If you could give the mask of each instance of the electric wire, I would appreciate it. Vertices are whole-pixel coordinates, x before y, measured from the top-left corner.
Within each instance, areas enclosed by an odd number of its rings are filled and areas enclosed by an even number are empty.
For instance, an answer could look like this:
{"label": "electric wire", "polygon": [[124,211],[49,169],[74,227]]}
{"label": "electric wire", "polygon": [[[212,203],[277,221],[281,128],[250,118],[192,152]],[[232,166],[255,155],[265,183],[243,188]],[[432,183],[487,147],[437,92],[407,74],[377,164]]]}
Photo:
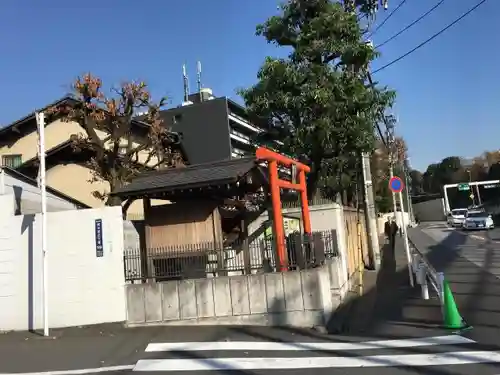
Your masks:
{"label": "electric wire", "polygon": [[392,36],[386,40],[375,47],[377,49],[381,47],[390,42],[402,34],[425,18],[429,15],[441,5],[443,4],[445,0],[441,0],[433,7],[414,21]]}
{"label": "electric wire", "polygon": [[442,29],[418,45],[412,49],[397,58],[377,69],[371,72],[375,74],[391,66],[405,58],[421,48],[434,39],[439,36],[459,22],[474,11],[484,4],[488,0],[482,0],[473,7],[452,22]]}
{"label": "electric wire", "polygon": [[398,5],[375,29],[368,35],[367,39],[369,39],[384,26],[387,21],[401,8],[401,6],[405,4],[407,0],[402,0]]}

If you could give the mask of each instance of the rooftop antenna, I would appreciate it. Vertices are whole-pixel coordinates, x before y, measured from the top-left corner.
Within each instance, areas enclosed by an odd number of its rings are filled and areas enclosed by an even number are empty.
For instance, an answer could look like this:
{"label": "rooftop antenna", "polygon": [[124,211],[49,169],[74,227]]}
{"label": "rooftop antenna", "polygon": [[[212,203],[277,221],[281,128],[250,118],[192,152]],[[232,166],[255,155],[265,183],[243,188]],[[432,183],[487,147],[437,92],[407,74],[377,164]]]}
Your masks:
{"label": "rooftop antenna", "polygon": [[188,102],[189,90],[189,82],[186,70],[186,64],[183,64],[182,68],[183,72],[183,79],[184,97],[184,102]]}
{"label": "rooftop antenna", "polygon": [[201,90],[202,89],[201,76],[201,61],[198,61],[197,64],[197,85],[200,101],[200,102],[203,101],[203,98]]}

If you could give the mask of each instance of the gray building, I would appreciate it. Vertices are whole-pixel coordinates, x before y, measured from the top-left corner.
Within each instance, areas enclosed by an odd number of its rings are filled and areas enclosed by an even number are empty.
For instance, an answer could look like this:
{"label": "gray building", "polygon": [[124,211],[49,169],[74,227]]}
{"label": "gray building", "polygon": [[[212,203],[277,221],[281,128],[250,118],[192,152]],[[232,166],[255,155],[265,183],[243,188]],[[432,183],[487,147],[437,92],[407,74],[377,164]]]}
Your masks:
{"label": "gray building", "polygon": [[182,135],[183,148],[190,164],[208,163],[228,159],[253,155],[256,149],[255,136],[264,130],[249,121],[245,108],[226,97],[215,98],[209,88],[202,88],[201,92],[189,95],[188,100],[178,107],[162,111],[161,114],[166,126]]}

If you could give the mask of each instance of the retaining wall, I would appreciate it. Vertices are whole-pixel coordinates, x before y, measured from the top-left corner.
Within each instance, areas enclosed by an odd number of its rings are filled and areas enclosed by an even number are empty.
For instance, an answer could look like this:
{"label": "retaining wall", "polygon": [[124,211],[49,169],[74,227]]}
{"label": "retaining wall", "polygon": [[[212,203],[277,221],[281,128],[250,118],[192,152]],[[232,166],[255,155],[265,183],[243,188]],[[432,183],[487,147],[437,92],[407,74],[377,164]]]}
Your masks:
{"label": "retaining wall", "polygon": [[127,306],[127,325],[132,326],[150,324],[191,325],[189,324],[224,325],[240,324],[251,325],[270,325],[274,326],[289,325],[304,327],[323,325],[341,302],[343,286],[340,258],[335,258],[320,267],[308,270],[238,276],[234,276],[143,284],[126,284]]}

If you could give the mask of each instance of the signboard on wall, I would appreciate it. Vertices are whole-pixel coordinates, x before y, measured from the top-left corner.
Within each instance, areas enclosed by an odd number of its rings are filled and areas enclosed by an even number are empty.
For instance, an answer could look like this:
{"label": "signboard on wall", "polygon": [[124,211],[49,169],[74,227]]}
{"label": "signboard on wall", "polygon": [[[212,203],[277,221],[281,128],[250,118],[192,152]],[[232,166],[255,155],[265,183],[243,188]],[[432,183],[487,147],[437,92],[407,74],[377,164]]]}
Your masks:
{"label": "signboard on wall", "polygon": [[102,219],[95,219],[95,245],[96,257],[103,257],[103,244],[102,223]]}
{"label": "signboard on wall", "polygon": [[[300,220],[295,218],[290,218],[284,217],[283,220],[284,233],[286,237],[287,236],[292,233],[295,232],[300,232]],[[272,237],[273,231],[272,226],[271,226],[266,229],[265,233],[265,237]]]}

